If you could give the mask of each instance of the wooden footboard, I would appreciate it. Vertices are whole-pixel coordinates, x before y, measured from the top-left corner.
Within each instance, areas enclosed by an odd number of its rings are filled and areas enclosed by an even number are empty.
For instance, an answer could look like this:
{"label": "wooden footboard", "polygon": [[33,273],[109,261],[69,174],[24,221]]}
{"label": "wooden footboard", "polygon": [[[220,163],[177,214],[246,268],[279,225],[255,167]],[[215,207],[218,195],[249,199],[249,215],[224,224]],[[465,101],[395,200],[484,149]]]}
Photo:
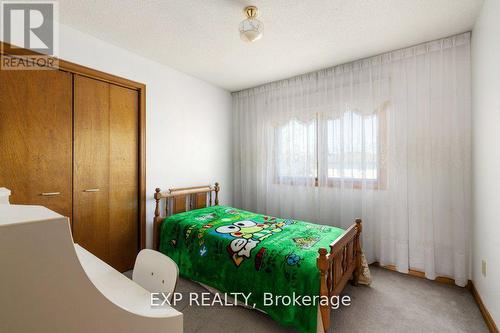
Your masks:
{"label": "wooden footboard", "polygon": [[[319,255],[317,259],[317,266],[320,272],[320,294],[321,298],[326,297],[339,296],[348,281],[352,279],[353,284],[357,284],[361,270],[361,257],[362,253],[360,241],[360,237],[362,229],[362,224],[361,219],[356,219],[354,224],[345,231],[342,236],[330,244],[330,251],[322,247],[319,251]],[[219,183],[215,183],[215,185],[200,186],[196,187],[171,189],[165,192],[157,188],[154,196],[156,203],[154,215],[153,236],[153,249],[159,250],[161,224],[164,218],[169,215],[186,211],[191,209],[202,208],[207,206],[218,205],[219,201],[218,193],[220,189]],[[321,317],[323,326],[325,332],[330,328],[330,317],[331,305],[320,306]],[[160,213],[160,200],[166,198],[164,215]],[[212,192],[214,195],[214,202],[212,199]]]}
{"label": "wooden footboard", "polygon": [[[320,297],[326,297],[339,296],[348,281],[352,279],[352,284],[357,285],[361,271],[361,258],[362,252],[361,248],[360,237],[362,230],[362,223],[361,219],[356,219],[354,224],[346,230],[344,234],[330,245],[330,251],[324,248],[319,249],[319,255],[317,259],[317,266],[320,271]],[[331,309],[330,305],[319,306],[324,330],[326,333],[330,326],[330,313]]]}

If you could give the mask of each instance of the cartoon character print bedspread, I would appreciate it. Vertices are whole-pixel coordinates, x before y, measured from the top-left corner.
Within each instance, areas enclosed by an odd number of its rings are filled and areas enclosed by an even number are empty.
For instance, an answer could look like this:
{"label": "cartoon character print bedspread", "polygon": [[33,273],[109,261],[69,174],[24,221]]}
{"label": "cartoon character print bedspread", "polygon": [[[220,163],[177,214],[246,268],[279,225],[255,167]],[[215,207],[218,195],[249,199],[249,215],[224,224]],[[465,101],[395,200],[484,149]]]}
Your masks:
{"label": "cartoon character print bedspread", "polygon": [[[275,295],[306,295],[313,296],[319,294],[319,272],[316,265],[317,254],[320,247],[328,248],[329,244],[341,235],[345,230],[333,227],[257,214],[225,206],[214,206],[173,215],[165,219],[161,227],[160,242],[160,251],[172,258],[178,265],[182,276],[207,285],[226,293],[241,293],[250,294],[249,305],[265,311],[276,321],[282,325],[295,327],[302,332],[316,332],[317,306],[312,306],[275,304],[270,306],[264,306],[270,302],[264,299],[265,292]],[[232,331],[228,326],[227,331]]]}

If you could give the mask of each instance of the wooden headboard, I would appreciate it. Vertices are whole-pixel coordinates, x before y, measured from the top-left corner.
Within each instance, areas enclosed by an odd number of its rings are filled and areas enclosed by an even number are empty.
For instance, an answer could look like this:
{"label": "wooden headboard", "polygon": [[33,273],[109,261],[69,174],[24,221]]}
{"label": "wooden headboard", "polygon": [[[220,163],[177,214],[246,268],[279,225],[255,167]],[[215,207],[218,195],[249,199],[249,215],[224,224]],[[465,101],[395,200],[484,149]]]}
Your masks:
{"label": "wooden headboard", "polygon": [[[153,249],[158,250],[159,248],[159,238],[161,225],[164,218],[170,215],[188,211],[193,209],[197,209],[215,205],[216,207],[219,203],[219,199],[218,195],[220,190],[220,185],[216,182],[213,186],[211,185],[181,188],[173,188],[166,191],[162,192],[160,188],[156,188],[155,191],[154,197],[156,204],[154,215],[153,232]],[[165,198],[165,214],[161,216],[160,209],[160,200]]]}

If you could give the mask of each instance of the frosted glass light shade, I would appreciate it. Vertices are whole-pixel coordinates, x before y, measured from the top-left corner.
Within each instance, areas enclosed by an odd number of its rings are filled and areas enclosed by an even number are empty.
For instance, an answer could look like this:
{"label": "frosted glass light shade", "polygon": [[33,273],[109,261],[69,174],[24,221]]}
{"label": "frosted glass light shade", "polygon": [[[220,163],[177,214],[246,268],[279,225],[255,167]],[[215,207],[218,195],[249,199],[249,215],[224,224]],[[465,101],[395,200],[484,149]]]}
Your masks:
{"label": "frosted glass light shade", "polygon": [[242,21],[239,28],[240,33],[240,37],[243,41],[248,42],[252,42],[261,38],[263,34],[263,23],[255,18],[249,18]]}

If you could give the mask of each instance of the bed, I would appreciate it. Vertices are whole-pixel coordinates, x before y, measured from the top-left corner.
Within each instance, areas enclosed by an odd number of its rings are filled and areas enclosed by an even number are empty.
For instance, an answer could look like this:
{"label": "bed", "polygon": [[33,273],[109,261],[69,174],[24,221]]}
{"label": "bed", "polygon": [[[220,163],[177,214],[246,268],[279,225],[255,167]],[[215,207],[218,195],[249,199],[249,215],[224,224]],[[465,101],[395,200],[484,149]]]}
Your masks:
{"label": "bed", "polygon": [[[361,220],[357,219],[347,230],[290,219],[283,219],[219,205],[220,184],[214,185],[170,189],[162,192],[158,187],[154,196],[156,203],[154,216],[153,246],[176,261],[182,276],[224,293],[240,292],[250,296],[247,305],[265,312],[283,326],[291,326],[304,333],[325,332],[330,328],[330,313],[334,297],[339,296],[349,280],[356,286],[361,272],[361,250],[360,237],[362,230]],[[282,296],[288,296],[287,300],[299,299],[296,303],[287,304]]]}

